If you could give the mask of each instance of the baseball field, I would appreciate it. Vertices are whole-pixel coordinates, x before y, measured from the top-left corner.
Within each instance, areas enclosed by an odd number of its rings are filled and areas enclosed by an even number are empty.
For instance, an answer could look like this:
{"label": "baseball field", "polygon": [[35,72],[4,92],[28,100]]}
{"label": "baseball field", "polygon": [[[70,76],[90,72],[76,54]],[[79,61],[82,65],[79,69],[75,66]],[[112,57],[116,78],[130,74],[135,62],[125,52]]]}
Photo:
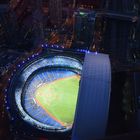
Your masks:
{"label": "baseball field", "polygon": [[78,93],[80,76],[78,75],[68,77],[59,79],[52,82],[41,85],[37,88],[35,95],[35,99],[38,105],[42,107],[50,117],[56,121],[63,126],[67,127],[72,125],[74,118],[75,110],[76,106],[77,98]]}

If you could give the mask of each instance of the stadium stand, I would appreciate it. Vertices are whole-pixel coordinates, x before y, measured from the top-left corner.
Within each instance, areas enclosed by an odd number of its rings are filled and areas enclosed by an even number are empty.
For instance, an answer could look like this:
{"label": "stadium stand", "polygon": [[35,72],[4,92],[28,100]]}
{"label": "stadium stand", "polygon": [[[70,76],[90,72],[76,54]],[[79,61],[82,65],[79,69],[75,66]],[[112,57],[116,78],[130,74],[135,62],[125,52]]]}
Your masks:
{"label": "stadium stand", "polygon": [[[10,105],[11,112],[10,113],[13,119],[14,118],[19,118],[19,115],[20,116],[22,120],[41,130],[48,131],[57,132],[63,132],[68,131],[72,128],[68,127],[68,128],[61,125],[60,123],[53,119],[47,113],[43,108],[36,103],[35,96],[35,90],[36,92],[38,86],[42,84],[51,82],[60,78],[68,77],[74,75],[80,75],[81,73],[82,67],[82,63],[78,60],[77,59],[66,56],[54,56],[48,57],[44,57],[38,58],[35,60],[31,62],[32,61],[27,61],[27,64],[19,64],[18,66],[19,70],[18,71],[12,80],[9,90],[11,90],[6,93],[9,93],[7,98],[9,98],[7,100]],[[13,97],[13,93],[15,94]]]}

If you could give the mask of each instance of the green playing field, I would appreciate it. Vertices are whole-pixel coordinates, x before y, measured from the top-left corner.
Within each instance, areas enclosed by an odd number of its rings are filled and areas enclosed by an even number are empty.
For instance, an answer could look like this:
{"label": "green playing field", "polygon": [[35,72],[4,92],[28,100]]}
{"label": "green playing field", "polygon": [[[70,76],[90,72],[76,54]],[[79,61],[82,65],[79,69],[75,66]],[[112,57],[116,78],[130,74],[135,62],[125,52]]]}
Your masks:
{"label": "green playing field", "polygon": [[54,119],[62,125],[65,126],[69,126],[73,123],[75,111],[76,104],[77,98],[78,93],[80,76],[76,75],[77,76],[73,76],[65,78],[59,79],[48,84],[41,85],[36,91],[35,95],[36,95],[35,99],[38,104]]}

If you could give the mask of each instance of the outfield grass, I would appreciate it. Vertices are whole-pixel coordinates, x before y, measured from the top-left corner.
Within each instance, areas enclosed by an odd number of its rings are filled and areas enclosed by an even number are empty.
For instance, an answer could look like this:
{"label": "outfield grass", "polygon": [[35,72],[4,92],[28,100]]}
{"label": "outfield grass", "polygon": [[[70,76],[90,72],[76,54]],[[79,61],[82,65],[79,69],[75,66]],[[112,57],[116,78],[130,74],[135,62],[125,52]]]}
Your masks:
{"label": "outfield grass", "polygon": [[79,83],[80,78],[77,74],[77,76],[73,76],[61,79],[51,82],[52,83],[42,85],[37,89],[35,98],[38,104],[54,119],[62,125],[64,126],[68,126],[72,124],[73,123],[75,110],[77,98],[78,93]]}

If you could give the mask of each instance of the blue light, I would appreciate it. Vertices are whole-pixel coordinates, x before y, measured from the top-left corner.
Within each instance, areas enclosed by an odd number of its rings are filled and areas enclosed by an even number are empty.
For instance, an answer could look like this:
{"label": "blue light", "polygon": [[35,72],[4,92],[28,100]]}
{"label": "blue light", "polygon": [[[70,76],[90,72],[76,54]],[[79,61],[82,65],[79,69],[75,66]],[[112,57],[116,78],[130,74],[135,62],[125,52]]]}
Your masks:
{"label": "blue light", "polygon": [[12,116],[11,120],[13,121],[14,119]]}
{"label": "blue light", "polygon": [[23,65],[25,62],[26,61],[22,61]]}
{"label": "blue light", "polygon": [[30,58],[27,59],[30,60]]}
{"label": "blue light", "polygon": [[32,58],[34,58],[34,55],[32,55]]}
{"label": "blue light", "polygon": [[44,47],[43,43],[41,46]]}
{"label": "blue light", "polygon": [[45,46],[48,47],[47,43]]}
{"label": "blue light", "polygon": [[96,55],[99,53],[95,52]]}
{"label": "blue light", "polygon": [[7,92],[7,89],[5,89],[5,92]]}
{"label": "blue light", "polygon": [[17,66],[20,67],[20,65]]}
{"label": "blue light", "polygon": [[7,107],[5,108],[8,110],[11,108]]}

